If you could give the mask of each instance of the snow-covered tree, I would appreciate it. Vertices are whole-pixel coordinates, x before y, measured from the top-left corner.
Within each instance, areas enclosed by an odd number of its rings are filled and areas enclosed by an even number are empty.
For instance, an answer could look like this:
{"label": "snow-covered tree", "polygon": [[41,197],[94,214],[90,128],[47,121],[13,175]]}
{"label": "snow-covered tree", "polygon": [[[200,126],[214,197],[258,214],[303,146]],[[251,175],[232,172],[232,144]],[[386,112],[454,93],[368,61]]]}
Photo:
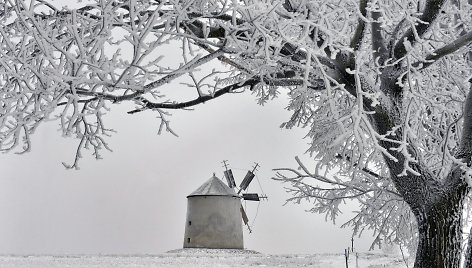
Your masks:
{"label": "snow-covered tree", "polygon": [[[155,112],[161,120],[161,130],[171,131],[167,114],[173,109],[185,109],[227,94],[252,91],[262,104],[283,92],[288,92],[292,117],[281,126],[288,128],[296,126],[307,127],[311,145],[309,149],[317,168],[310,169],[297,159],[300,169],[280,169],[277,178],[288,183],[295,202],[307,199],[314,202],[313,211],[335,219],[344,200],[351,199],[359,203],[360,209],[348,224],[357,233],[371,227],[377,235],[374,244],[383,240],[408,245],[417,240],[415,267],[460,267],[461,254],[467,250],[465,265],[472,265],[472,255],[462,233],[470,201],[472,138],[472,97],[470,93],[472,72],[472,2],[468,0],[342,0],[332,1],[310,0],[92,0],[81,3],[75,8],[67,8],[47,0],[4,0],[0,5],[0,149],[6,152],[22,146],[21,152],[30,150],[30,137],[40,124],[48,120],[57,120],[63,135],[78,138],[78,144],[75,161],[66,167],[76,167],[84,148],[90,148],[97,159],[101,148],[107,148],[106,137],[110,131],[103,122],[103,115],[109,107],[125,102],[135,102],[133,114],[148,110]],[[166,84],[180,82],[188,86],[188,94],[172,99],[173,90]],[[169,53],[178,44],[179,54]]]}

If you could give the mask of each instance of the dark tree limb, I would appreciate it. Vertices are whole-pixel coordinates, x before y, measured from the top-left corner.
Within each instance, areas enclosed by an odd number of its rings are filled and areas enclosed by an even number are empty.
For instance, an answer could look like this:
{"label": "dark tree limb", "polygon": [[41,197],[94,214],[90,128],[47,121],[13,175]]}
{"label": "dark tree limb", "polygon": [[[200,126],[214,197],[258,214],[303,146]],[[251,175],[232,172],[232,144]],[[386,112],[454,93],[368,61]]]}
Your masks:
{"label": "dark tree limb", "polygon": [[472,84],[469,92],[465,101],[463,113],[463,127],[461,139],[457,157],[464,159],[469,166],[471,164],[472,150]]}
{"label": "dark tree limb", "polygon": [[397,24],[390,35],[388,43],[387,48],[389,54],[389,58],[393,58],[393,52],[395,45],[396,40],[398,39],[398,35],[400,31],[403,27],[403,25],[406,21],[406,19],[404,18]]}
{"label": "dark tree limb", "polygon": [[372,29],[372,44],[373,54],[375,61],[377,61],[379,65],[383,65],[388,56],[384,38],[382,34],[381,21],[380,23],[381,13],[380,11],[372,11],[372,17],[373,21],[371,25]]}
{"label": "dark tree limb", "polygon": [[[142,103],[143,107],[128,112],[128,114],[132,114],[143,111],[149,109],[168,109],[172,110],[189,108],[216,98],[228,93],[232,93],[234,90],[246,87],[250,87],[251,88],[262,82],[267,85],[274,86],[296,86],[303,85],[304,81],[300,79],[290,79],[280,78],[282,79],[262,78],[255,76],[245,81],[238,83],[232,84],[215,91],[214,93],[206,95],[201,95],[197,98],[189,101],[184,102],[162,103],[158,103],[152,102],[145,98],[140,96],[133,99]],[[275,76],[284,77],[289,76],[289,74],[280,73],[276,73]]]}
{"label": "dark tree limb", "polygon": [[[358,19],[358,24],[355,31],[353,36],[350,42],[350,46],[354,51],[358,50],[362,42],[363,37],[365,32],[365,21],[362,17]],[[360,0],[359,7],[360,13],[361,13],[363,17],[365,17],[367,13],[366,9],[368,1],[369,0]]]}
{"label": "dark tree limb", "polygon": [[401,58],[405,56],[407,51],[404,42],[407,41],[413,45],[417,40],[415,40],[415,30],[420,38],[426,33],[431,26],[433,21],[437,18],[440,12],[446,1],[447,0],[427,0],[425,7],[422,14],[419,18],[420,21],[418,25],[415,25],[411,28],[399,39],[394,48],[393,53],[394,58],[397,59]]}
{"label": "dark tree limb", "polygon": [[240,83],[232,84],[214,92],[214,94],[200,96],[196,99],[185,102],[173,103],[155,103],[148,100],[143,97],[136,98],[141,102],[143,106],[142,108],[136,109],[128,112],[128,114],[132,114],[143,111],[149,109],[183,109],[191,107],[219,97],[225,94],[230,93],[237,89],[249,86],[251,87],[254,86],[261,81],[258,79],[252,78]]}
{"label": "dark tree limb", "polygon": [[[364,168],[359,169],[363,172],[375,178],[384,180],[388,178],[383,177],[379,174],[366,167],[362,167]],[[357,167],[358,165],[358,163],[352,163],[352,162],[349,156],[345,156],[338,154],[334,156],[338,159],[341,159],[347,161],[351,163],[353,167]],[[398,195],[397,193],[394,194]]]}
{"label": "dark tree limb", "polygon": [[421,66],[422,65],[421,69],[424,69],[435,63],[436,61],[445,56],[451,54],[464,47],[471,43],[472,43],[472,32],[469,32],[464,34],[455,40],[448,44],[442,47],[437,49],[432,53],[427,56],[426,57],[424,61],[413,63],[413,66],[417,68]]}

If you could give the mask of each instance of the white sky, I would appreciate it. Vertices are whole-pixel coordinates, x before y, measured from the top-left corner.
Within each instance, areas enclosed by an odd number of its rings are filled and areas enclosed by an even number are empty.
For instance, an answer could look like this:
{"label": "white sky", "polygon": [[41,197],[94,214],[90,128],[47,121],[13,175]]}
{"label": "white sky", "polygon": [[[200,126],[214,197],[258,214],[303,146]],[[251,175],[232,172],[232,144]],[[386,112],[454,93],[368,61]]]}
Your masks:
{"label": "white sky", "polygon": [[[5,154],[0,155],[0,249],[1,254],[115,254],[158,253],[182,247],[186,209],[186,196],[210,177],[214,171],[221,178],[223,169],[221,161],[227,158],[239,182],[255,160],[263,166],[257,174],[264,191],[269,196],[269,200],[261,204],[252,234],[245,233],[245,247],[267,253],[295,253],[340,252],[349,245],[350,231],[325,222],[323,216],[307,213],[308,204],[282,206],[288,196],[280,183],[269,179],[273,175],[272,168],[295,166],[294,155],[303,155],[308,140],[302,140],[305,130],[282,130],[277,126],[291,115],[282,108],[286,105],[280,99],[262,107],[256,104],[250,93],[224,97],[197,107],[195,111],[178,113],[172,117],[173,129],[179,133],[179,139],[167,133],[160,136],[156,134],[159,122],[151,111],[127,116],[125,106],[114,107],[105,123],[119,132],[108,140],[114,152],[104,154],[104,160],[96,161],[86,152],[79,171],[65,170],[60,161],[71,161],[76,141],[60,137],[55,121],[41,127],[33,137],[33,151],[25,155]],[[248,203],[248,213],[251,220],[255,217],[256,203]],[[358,244],[360,250],[368,250],[368,237]],[[260,190],[255,180],[251,186],[255,192]]]}

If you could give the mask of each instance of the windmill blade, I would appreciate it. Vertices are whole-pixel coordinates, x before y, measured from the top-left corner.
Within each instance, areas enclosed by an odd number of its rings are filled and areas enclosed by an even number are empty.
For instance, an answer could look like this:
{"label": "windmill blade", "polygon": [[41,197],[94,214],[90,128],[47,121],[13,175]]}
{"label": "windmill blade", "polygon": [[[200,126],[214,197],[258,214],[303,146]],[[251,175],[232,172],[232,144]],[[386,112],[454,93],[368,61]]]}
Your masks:
{"label": "windmill blade", "polygon": [[260,201],[260,198],[258,194],[256,193],[243,193],[243,199],[249,201]]}
{"label": "windmill blade", "polygon": [[238,195],[241,191],[248,189],[247,188],[255,176],[254,172],[258,169],[256,168],[260,165],[257,163],[255,163],[255,165],[252,171],[248,171],[245,177],[241,183],[240,186],[240,190],[238,191]]}
{"label": "windmill blade", "polygon": [[241,183],[240,185],[240,189],[238,193],[239,194],[242,190],[246,190],[249,185],[255,176],[254,172],[248,171],[245,177]]}
{"label": "windmill blade", "polygon": [[246,225],[250,233],[252,233],[252,231],[248,223],[249,221],[248,217],[242,205],[241,204],[240,209],[241,213],[244,224]]}
{"label": "windmill blade", "polygon": [[242,217],[244,224],[246,224],[247,225],[249,221],[249,220],[245,211],[242,205],[241,205],[240,209],[241,211]]}
{"label": "windmill blade", "polygon": [[224,171],[224,175],[227,181],[228,185],[230,188],[234,188],[236,186],[233,174],[231,169],[227,169],[229,170]]}

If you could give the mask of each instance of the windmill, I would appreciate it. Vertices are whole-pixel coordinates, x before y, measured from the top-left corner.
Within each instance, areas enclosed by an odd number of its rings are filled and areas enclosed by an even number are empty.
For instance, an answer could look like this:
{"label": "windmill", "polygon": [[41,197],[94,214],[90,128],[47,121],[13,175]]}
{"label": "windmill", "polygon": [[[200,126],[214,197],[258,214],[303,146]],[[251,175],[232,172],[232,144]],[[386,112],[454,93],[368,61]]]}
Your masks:
{"label": "windmill", "polygon": [[268,197],[254,193],[247,193],[247,189],[255,177],[254,173],[259,165],[257,162],[252,171],[249,170],[239,186],[237,188],[234,178],[232,170],[228,168],[227,161],[223,161],[225,168],[224,175],[229,185],[227,185],[215,175],[215,174],[189,195],[187,197],[187,213],[183,248],[219,248],[244,249],[243,233],[242,229],[241,218],[251,233],[252,232],[247,215],[241,202],[242,200],[253,201],[259,201]]}
{"label": "windmill", "polygon": [[[228,168],[227,160],[223,160],[223,164],[225,169],[224,174],[227,181],[228,186],[232,189],[238,189],[237,193],[242,199],[242,200],[259,202],[262,199],[267,199],[267,196],[263,195],[259,195],[258,193],[250,193],[246,192],[250,184],[253,180],[255,176],[255,172],[260,165],[256,162],[252,170],[248,170],[246,174],[239,187],[236,187],[236,184],[232,170]],[[241,203],[240,209],[242,218],[244,223],[247,227],[250,233],[253,233],[249,224],[249,220],[244,208]]]}

